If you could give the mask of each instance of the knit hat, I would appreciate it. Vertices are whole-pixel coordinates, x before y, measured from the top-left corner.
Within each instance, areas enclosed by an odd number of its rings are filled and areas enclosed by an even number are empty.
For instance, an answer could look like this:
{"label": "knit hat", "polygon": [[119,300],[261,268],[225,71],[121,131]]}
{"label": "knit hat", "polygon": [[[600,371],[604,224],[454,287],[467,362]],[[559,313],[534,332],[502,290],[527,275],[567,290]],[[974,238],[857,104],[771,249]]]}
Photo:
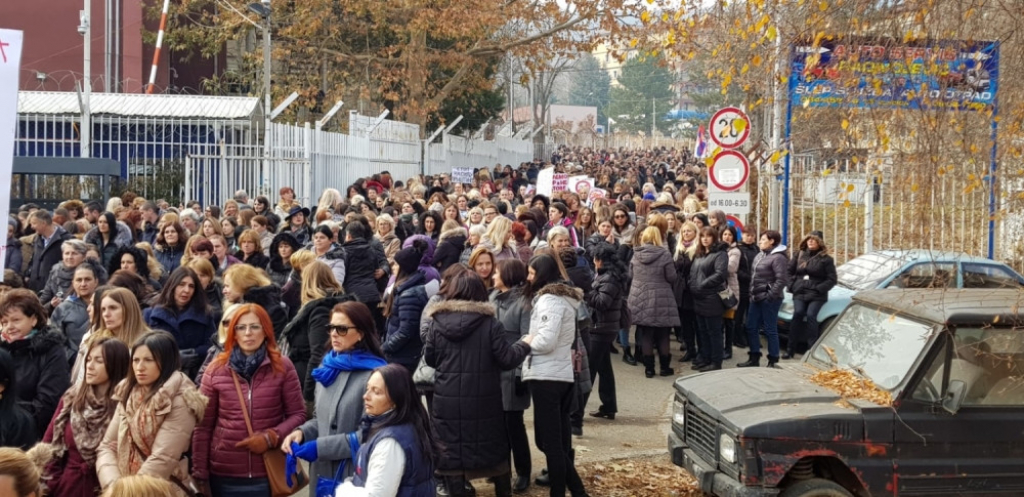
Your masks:
{"label": "knit hat", "polygon": [[423,252],[415,243],[413,246],[407,247],[400,250],[394,257],[395,261],[398,265],[402,273],[409,274],[415,271],[422,260]]}

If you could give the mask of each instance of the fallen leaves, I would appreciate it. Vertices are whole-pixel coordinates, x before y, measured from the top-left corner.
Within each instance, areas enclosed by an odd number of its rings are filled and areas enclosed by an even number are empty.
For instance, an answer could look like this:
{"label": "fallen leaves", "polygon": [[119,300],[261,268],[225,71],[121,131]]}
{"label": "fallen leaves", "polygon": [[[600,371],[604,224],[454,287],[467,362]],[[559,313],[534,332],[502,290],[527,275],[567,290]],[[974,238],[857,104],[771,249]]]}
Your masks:
{"label": "fallen leaves", "polygon": [[859,376],[851,371],[843,369],[833,369],[814,373],[810,378],[813,383],[838,393],[844,400],[855,399],[863,399],[884,406],[891,406],[893,402],[891,393],[879,387],[872,380]]}
{"label": "fallen leaves", "polygon": [[620,460],[579,465],[577,469],[589,494],[613,497],[695,497],[704,495],[698,488],[695,478],[681,468],[674,465],[669,461],[661,460],[644,460]]}

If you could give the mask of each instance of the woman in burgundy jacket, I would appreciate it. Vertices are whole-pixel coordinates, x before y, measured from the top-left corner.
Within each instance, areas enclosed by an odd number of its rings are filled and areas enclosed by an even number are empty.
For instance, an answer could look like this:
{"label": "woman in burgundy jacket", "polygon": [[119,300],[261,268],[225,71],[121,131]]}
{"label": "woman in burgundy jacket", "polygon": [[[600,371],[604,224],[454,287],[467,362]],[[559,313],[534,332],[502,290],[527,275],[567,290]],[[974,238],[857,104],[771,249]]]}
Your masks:
{"label": "woman in burgundy jacket", "polygon": [[[231,317],[224,352],[216,357],[204,374],[200,391],[209,399],[204,419],[193,433],[193,477],[205,495],[215,495],[219,497],[243,497],[270,496],[270,487],[262,456],[265,451],[278,447],[279,435],[290,433],[305,421],[305,406],[297,373],[289,359],[281,355],[276,343],[270,317],[261,306],[246,303]],[[250,417],[253,433],[249,434],[245,419],[246,413]],[[235,385],[236,378],[245,402],[244,409]]]}

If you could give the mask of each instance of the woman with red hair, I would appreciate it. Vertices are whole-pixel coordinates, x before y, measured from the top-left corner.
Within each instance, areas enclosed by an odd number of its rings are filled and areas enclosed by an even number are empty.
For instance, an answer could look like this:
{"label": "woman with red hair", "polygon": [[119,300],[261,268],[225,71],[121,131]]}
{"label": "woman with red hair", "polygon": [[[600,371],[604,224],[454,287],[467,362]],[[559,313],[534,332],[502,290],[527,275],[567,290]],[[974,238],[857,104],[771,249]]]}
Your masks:
{"label": "woman with red hair", "polygon": [[279,435],[291,433],[305,421],[305,404],[294,364],[278,350],[271,318],[262,307],[254,304],[244,304],[234,313],[228,326],[224,352],[217,356],[203,375],[200,391],[210,399],[204,418],[193,434],[193,476],[204,495],[235,496],[270,495],[270,486],[262,454],[279,446]]}

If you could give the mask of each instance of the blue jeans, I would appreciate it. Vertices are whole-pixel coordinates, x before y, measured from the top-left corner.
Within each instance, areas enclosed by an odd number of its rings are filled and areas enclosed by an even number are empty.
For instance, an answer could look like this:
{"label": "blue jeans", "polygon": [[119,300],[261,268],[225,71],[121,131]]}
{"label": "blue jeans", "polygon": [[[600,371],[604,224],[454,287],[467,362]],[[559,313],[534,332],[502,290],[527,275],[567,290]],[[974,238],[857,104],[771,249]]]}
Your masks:
{"label": "blue jeans", "polygon": [[767,337],[768,345],[768,357],[777,360],[780,356],[780,350],[777,326],[778,315],[782,302],[781,300],[766,300],[758,302],[751,302],[748,312],[746,325],[749,344],[751,354],[760,354],[761,346],[758,331],[762,329]]}
{"label": "blue jeans", "polygon": [[627,329],[622,329],[618,331],[618,341],[621,346],[626,349],[630,349],[629,338],[629,328],[625,328]]}
{"label": "blue jeans", "polygon": [[722,346],[723,342],[723,317],[719,315],[710,317],[695,315],[698,328],[698,335],[706,346],[699,349],[699,358],[705,362],[709,362],[716,365],[722,365],[724,350]]}
{"label": "blue jeans", "polygon": [[[818,314],[825,303],[822,301],[808,301],[797,299],[793,299],[794,306],[789,343],[787,349],[791,352],[795,351],[799,353],[815,343],[819,335],[819,329]],[[806,324],[803,322],[806,317]]]}

